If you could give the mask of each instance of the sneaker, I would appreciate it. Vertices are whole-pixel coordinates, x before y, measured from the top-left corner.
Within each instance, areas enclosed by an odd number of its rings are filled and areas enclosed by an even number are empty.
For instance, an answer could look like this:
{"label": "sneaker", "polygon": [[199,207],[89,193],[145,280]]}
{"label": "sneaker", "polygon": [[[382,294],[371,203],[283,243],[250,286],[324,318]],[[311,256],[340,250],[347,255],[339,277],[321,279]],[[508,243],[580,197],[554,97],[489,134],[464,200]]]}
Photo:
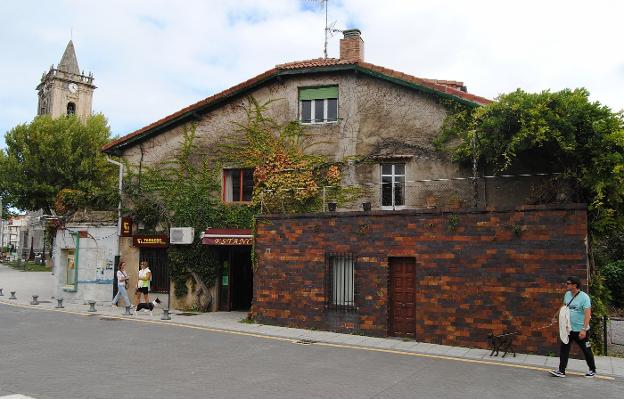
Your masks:
{"label": "sneaker", "polygon": [[560,371],[561,370],[556,369],[554,370],[549,371],[550,374],[556,377],[564,378],[566,377],[565,373]]}
{"label": "sneaker", "polygon": [[592,377],[596,376],[596,372],[591,370],[589,371],[585,374],[586,379],[587,378],[594,378]]}

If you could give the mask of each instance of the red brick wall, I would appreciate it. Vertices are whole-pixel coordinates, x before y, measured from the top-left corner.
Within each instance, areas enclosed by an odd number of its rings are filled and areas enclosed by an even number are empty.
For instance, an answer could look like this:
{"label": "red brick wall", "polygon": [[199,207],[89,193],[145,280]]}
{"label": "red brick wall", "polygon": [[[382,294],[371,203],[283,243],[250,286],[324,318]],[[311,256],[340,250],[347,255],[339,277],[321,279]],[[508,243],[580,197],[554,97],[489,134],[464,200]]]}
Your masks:
{"label": "red brick wall", "polygon": [[[388,330],[388,257],[414,257],[416,262],[416,340],[441,344],[487,348],[487,334],[522,331],[513,341],[518,351],[544,353],[557,350],[556,328],[536,330],[547,324],[562,300],[564,278],[575,274],[585,281],[587,263],[586,248],[587,220],[585,207],[581,205],[558,205],[554,206],[528,206],[512,210],[419,211],[326,213],[292,216],[266,216],[258,218],[255,246],[258,264],[254,277],[254,311],[259,322],[287,326],[349,332],[386,337]],[[351,252],[356,260],[355,281],[356,313],[342,313],[325,309],[325,253]]]}

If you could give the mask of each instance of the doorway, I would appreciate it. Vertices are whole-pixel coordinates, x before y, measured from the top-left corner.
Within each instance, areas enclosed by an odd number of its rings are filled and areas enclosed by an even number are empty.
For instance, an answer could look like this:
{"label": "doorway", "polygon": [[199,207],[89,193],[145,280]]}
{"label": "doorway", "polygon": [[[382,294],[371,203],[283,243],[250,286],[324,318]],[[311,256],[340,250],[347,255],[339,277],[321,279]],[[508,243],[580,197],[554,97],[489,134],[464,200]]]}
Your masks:
{"label": "doorway", "polygon": [[248,311],[251,307],[253,295],[253,274],[251,258],[251,247],[245,246],[239,247],[231,247],[226,250],[225,257],[221,271],[221,276],[219,280],[220,285],[219,290],[219,310],[226,311]]}
{"label": "doorway", "polygon": [[389,258],[389,267],[390,271],[389,286],[389,319],[388,334],[392,336],[401,336],[414,338],[416,327],[416,267],[415,258],[400,258]]}

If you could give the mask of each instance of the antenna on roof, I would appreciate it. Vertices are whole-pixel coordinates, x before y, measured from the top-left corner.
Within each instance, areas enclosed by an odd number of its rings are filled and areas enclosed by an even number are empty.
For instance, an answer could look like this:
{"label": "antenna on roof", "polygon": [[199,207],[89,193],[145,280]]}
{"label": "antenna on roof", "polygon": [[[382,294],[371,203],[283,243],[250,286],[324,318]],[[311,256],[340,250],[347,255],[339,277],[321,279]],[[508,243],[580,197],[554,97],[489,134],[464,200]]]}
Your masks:
{"label": "antenna on roof", "polygon": [[328,4],[329,0],[308,0],[314,2],[319,2],[324,5],[325,11],[325,18],[324,41],[324,48],[323,55],[324,53],[324,58],[328,58],[327,48],[328,44],[328,38],[333,36],[333,33],[341,31],[334,28],[336,23],[335,21],[328,24]]}

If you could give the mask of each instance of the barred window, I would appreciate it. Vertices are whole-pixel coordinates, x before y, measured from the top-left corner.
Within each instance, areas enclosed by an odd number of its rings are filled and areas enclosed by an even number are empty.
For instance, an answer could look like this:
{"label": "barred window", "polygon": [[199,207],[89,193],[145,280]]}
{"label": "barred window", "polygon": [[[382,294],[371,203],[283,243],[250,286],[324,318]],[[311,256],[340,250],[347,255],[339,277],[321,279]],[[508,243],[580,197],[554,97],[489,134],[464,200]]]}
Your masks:
{"label": "barred window", "polygon": [[345,311],[350,311],[355,310],[355,281],[354,277],[355,265],[352,254],[326,254],[327,274],[327,307],[330,309]]}

